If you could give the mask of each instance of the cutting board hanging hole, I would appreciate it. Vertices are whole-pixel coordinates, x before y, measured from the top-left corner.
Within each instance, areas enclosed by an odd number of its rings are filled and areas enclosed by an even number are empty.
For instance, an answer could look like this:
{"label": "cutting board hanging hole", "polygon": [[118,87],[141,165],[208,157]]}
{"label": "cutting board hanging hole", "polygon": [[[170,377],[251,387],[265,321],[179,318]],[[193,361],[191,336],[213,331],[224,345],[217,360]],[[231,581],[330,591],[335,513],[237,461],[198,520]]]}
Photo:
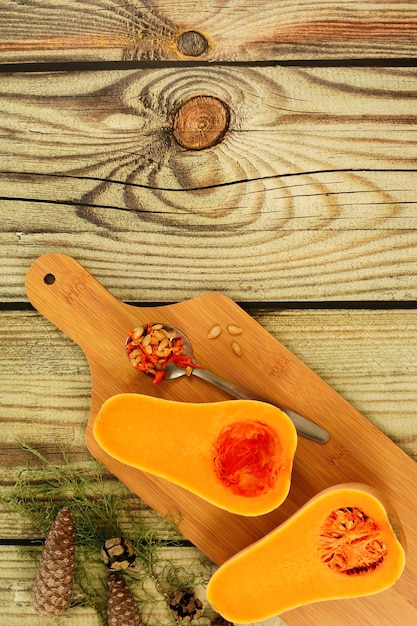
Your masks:
{"label": "cutting board hanging hole", "polygon": [[54,274],[50,273],[47,273],[44,277],[44,283],[48,285],[50,285],[54,284],[56,279]]}

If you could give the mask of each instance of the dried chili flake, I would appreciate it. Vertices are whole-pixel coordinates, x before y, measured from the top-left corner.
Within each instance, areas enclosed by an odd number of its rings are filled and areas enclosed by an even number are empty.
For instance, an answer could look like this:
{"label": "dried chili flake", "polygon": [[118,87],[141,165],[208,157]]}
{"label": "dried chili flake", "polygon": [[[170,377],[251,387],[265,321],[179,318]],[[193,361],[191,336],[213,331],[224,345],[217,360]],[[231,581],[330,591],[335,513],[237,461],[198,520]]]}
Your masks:
{"label": "dried chili flake", "polygon": [[215,451],[213,460],[215,473],[223,484],[236,494],[249,497],[253,497],[266,493],[272,489],[277,479],[279,470],[280,444],[277,433],[268,425],[259,421],[249,420],[231,424],[221,431],[215,444]]}
{"label": "dried chili flake", "polygon": [[166,328],[161,324],[148,324],[133,329],[129,334],[126,341],[126,350],[131,363],[136,369],[149,375],[153,378],[154,384],[159,384],[165,377],[166,369],[171,362],[184,369],[188,376],[197,365],[192,354],[185,354],[185,348],[183,344],[183,337],[176,335],[175,329]]}

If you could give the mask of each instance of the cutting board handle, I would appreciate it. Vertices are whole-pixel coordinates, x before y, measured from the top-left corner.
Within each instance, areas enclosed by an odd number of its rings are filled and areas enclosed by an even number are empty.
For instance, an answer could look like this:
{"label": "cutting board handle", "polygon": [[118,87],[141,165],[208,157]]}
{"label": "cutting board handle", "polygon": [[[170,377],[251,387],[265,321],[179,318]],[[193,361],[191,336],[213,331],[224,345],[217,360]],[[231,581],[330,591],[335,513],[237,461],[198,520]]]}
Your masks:
{"label": "cutting board handle", "polygon": [[[120,341],[124,340],[123,333],[126,337],[131,323],[127,311],[128,307],[111,295],[89,272],[70,256],[56,253],[49,253],[38,258],[33,264],[28,271],[25,284],[29,300],[34,307],[81,346],[85,352],[90,354],[95,344],[102,353],[101,342],[111,333],[114,337],[116,323],[121,335]],[[120,324],[120,315],[126,310],[126,325]],[[109,314],[103,315],[103,310]],[[93,315],[96,310],[98,315]]]}

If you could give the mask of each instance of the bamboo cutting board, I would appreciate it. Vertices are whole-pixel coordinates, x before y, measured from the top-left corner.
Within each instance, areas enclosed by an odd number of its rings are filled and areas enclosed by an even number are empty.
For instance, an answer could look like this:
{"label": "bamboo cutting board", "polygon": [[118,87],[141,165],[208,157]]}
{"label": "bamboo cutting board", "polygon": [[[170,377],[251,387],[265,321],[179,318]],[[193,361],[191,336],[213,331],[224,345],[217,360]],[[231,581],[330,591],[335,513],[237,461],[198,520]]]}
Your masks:
{"label": "bamboo cutting board", "polygon": [[[417,624],[417,465],[393,443],[235,303],[222,294],[209,293],[188,301],[159,307],[136,307],[122,303],[115,298],[72,258],[61,254],[47,254],[37,259],[27,273],[26,287],[29,300],[35,308],[75,341],[83,350],[90,366],[92,386],[91,412],[86,431],[86,440],[89,451],[134,492],[162,515],[179,521],[180,531],[215,562],[220,563],[274,528],[320,490],[337,483],[354,481],[365,482],[382,490],[391,501],[403,525],[408,545],[406,570],[398,583],[392,589],[368,598],[318,603],[291,611],[281,616],[290,625],[337,626],[347,621],[364,626],[392,626]],[[115,461],[101,450],[92,436],[92,424],[101,404],[112,395],[124,392],[143,393],[181,401],[216,401],[228,398],[227,394],[195,377],[166,381],[157,386],[131,366],[126,356],[124,345],[128,332],[135,326],[150,321],[159,321],[179,327],[190,338],[197,362],[227,379],[247,387],[268,401],[285,406],[320,424],[331,433],[327,444],[318,444],[300,436],[294,465],[291,490],[288,499],[278,510],[264,516],[248,518],[227,513],[176,486]],[[233,353],[226,327],[231,323],[244,329],[238,340],[243,352],[240,357]],[[212,340],[207,339],[208,330],[217,323],[224,329],[219,338]]]}

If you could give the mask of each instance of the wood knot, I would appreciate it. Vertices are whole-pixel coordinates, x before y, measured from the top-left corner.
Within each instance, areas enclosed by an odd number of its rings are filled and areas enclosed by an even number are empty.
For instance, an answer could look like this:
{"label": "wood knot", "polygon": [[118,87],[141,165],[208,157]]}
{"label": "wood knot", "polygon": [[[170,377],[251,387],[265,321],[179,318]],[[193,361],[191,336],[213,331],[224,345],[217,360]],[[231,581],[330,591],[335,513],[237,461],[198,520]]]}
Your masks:
{"label": "wood knot", "polygon": [[193,150],[202,150],[213,146],[219,143],[223,138],[229,127],[230,117],[229,107],[224,102],[217,98],[212,96],[196,96],[183,103],[173,118],[173,135],[178,144],[185,148]]}
{"label": "wood knot", "polygon": [[209,45],[207,39],[200,33],[193,30],[183,32],[178,38],[177,41],[177,47],[180,52],[185,55],[195,57],[200,56],[208,51]]}

